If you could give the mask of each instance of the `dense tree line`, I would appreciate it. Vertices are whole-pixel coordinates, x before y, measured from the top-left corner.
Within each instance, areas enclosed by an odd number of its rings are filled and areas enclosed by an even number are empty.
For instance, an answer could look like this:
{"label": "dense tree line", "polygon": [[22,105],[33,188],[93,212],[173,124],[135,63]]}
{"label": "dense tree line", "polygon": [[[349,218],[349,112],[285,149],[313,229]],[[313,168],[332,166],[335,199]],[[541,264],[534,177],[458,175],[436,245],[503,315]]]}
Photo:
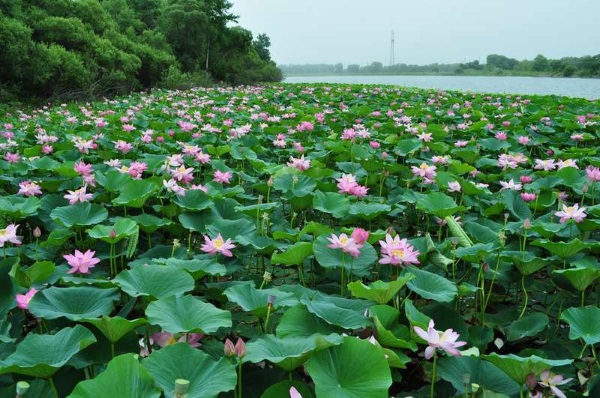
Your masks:
{"label": "dense tree line", "polygon": [[206,84],[212,81],[236,84],[245,84],[260,81],[277,81],[281,79],[281,72],[270,58],[269,49],[270,41],[266,35],[260,35],[254,40],[249,30],[229,24],[237,19],[230,11],[232,5],[226,0],[0,0],[0,101],[38,98],[84,98],[158,86],[182,87],[187,85]]}
{"label": "dense tree line", "polygon": [[532,60],[519,60],[496,54],[492,54],[487,56],[485,65],[477,60],[464,63],[445,64],[413,65],[400,63],[390,66],[385,66],[380,62],[374,62],[369,65],[363,66],[356,64],[351,64],[344,68],[343,64],[315,64],[293,65],[281,65],[280,69],[287,75],[318,74],[435,74],[453,75],[458,74],[485,75],[517,75],[540,76],[575,77],[600,77],[600,55],[579,57],[567,57],[559,59],[549,59],[542,55],[538,55]]}

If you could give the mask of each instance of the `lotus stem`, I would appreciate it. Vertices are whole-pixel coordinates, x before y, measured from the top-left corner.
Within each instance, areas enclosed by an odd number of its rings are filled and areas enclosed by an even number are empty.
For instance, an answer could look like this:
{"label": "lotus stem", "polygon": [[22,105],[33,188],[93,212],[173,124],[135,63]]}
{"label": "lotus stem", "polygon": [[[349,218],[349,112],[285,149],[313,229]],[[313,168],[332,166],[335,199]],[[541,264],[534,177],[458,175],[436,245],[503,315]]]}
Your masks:
{"label": "lotus stem", "polygon": [[20,398],[24,397],[30,387],[30,384],[25,381],[19,381],[16,385],[16,398]]}
{"label": "lotus stem", "polygon": [[430,398],[434,398],[435,390],[435,382],[437,375],[436,373],[437,369],[437,352],[436,352],[433,357],[433,366],[431,383],[430,390]]}
{"label": "lotus stem", "polygon": [[237,393],[237,398],[242,398],[242,361],[240,357],[238,367],[238,374]]}
{"label": "lotus stem", "polygon": [[526,275],[522,274],[521,279],[521,285],[523,293],[524,298],[523,299],[523,306],[521,312],[519,316],[519,319],[523,316],[527,307],[528,301],[528,295],[525,286],[525,276]]}

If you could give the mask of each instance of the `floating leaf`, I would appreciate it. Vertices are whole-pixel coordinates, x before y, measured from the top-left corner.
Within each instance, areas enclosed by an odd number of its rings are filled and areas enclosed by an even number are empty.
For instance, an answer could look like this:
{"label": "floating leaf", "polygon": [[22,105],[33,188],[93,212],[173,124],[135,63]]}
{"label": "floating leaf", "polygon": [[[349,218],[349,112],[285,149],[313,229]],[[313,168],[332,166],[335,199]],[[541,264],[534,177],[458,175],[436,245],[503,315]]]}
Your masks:
{"label": "floating leaf", "polygon": [[18,344],[15,352],[0,362],[0,374],[13,373],[42,378],[50,378],[73,357],[77,353],[97,341],[91,331],[80,325],[71,328],[64,328],[53,335],[28,334],[23,341]]}
{"label": "floating leaf", "polygon": [[436,274],[413,267],[408,267],[403,273],[403,275],[412,274],[416,276],[407,283],[408,288],[424,298],[440,302],[450,302],[457,296],[457,288],[451,281]]}
{"label": "floating leaf", "polygon": [[105,371],[93,379],[83,381],[77,384],[74,390],[67,398],[138,398],[142,397],[147,398],[159,398],[161,394],[156,386],[153,378],[144,367],[140,366],[137,357],[132,354],[125,354],[116,357],[109,362]]}
{"label": "floating leaf", "polygon": [[316,395],[320,398],[388,398],[388,389],[392,383],[390,369],[384,355],[379,348],[367,341],[358,339],[354,337],[346,337],[341,345],[332,347],[313,355],[307,362],[306,370],[313,380],[315,384]]}
{"label": "floating leaf", "polygon": [[222,327],[232,327],[231,314],[229,311],[220,310],[210,303],[206,303],[192,296],[180,296],[172,296],[164,299],[160,299],[149,304],[146,310],[147,319],[150,324],[159,325],[164,332],[174,333],[193,332],[209,334],[215,332]]}
{"label": "floating leaf", "polygon": [[84,318],[94,318],[110,314],[114,307],[114,302],[119,300],[119,296],[118,289],[114,288],[110,289],[103,289],[95,287],[70,287],[66,288],[50,287],[39,292],[33,297],[29,304],[29,311],[36,317],[48,320],[63,317],[72,320],[80,320]]}
{"label": "floating leaf", "polygon": [[234,365],[224,358],[215,361],[211,356],[198,349],[194,349],[184,342],[168,346],[154,352],[147,358],[142,361],[142,365],[154,378],[157,385],[163,389],[167,398],[174,398],[174,380],[183,379],[190,381],[187,398],[215,398],[222,392],[233,390],[237,383],[237,377]]}
{"label": "floating leaf", "polygon": [[527,337],[535,336],[544,330],[549,325],[549,317],[543,313],[537,312],[517,320],[511,323],[506,329],[506,336],[508,341],[512,342]]}
{"label": "floating leaf", "polygon": [[569,333],[569,337],[572,341],[580,338],[584,340],[586,344],[592,345],[600,342],[600,308],[593,306],[587,306],[580,308],[568,308],[561,313],[561,319],[569,324],[570,328]]}
{"label": "floating leaf", "polygon": [[154,264],[140,265],[120,273],[113,281],[124,291],[132,297],[145,296],[149,296],[160,299],[176,295],[181,295],[194,289],[195,284],[194,280],[190,274],[184,270],[173,266],[165,266]]}

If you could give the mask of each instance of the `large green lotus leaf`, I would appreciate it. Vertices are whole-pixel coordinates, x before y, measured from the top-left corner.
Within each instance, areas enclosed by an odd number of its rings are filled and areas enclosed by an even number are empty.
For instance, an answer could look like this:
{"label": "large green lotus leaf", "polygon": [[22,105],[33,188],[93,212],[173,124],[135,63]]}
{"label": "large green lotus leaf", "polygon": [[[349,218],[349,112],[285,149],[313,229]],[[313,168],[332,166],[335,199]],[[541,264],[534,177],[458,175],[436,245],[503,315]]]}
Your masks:
{"label": "large green lotus leaf", "polygon": [[216,332],[220,327],[232,327],[231,312],[220,310],[213,305],[202,301],[192,296],[187,295],[182,297],[172,296],[164,299],[160,299],[149,304],[146,310],[147,319],[150,324],[159,325],[164,332],[175,333],[191,332],[206,333],[206,334]]}
{"label": "large green lotus leaf", "polygon": [[[86,230],[89,236],[94,239],[99,239],[110,244],[114,244],[125,238],[139,233],[139,227],[136,222],[128,218],[117,217],[113,225],[95,225],[92,229]],[[114,237],[110,235],[114,233]]]}
{"label": "large green lotus leaf", "polygon": [[343,218],[347,216],[350,205],[350,201],[347,196],[336,192],[325,192],[317,191],[313,198],[313,209],[329,214],[336,218]]}
{"label": "large green lotus leaf", "polygon": [[183,379],[190,381],[187,398],[215,398],[222,392],[233,390],[237,383],[237,375],[234,365],[224,358],[215,361],[211,356],[200,350],[192,348],[189,344],[181,342],[155,351],[147,358],[142,361],[142,367],[146,368],[153,377],[157,385],[162,388],[167,398],[174,397],[174,380]]}
{"label": "large green lotus leaf", "polygon": [[311,297],[307,296],[302,297],[301,303],[305,305],[309,312],[316,315],[330,324],[341,327],[345,329],[357,329],[371,325],[371,320],[365,316],[365,311],[374,303],[363,300],[355,300],[329,296],[320,293]]}
{"label": "large green lotus leaf", "polygon": [[286,193],[291,193],[293,197],[303,197],[310,194],[315,189],[317,184],[315,180],[305,175],[299,175],[285,174],[275,178],[273,186],[274,189]]}
{"label": "large green lotus leaf", "polygon": [[500,252],[500,259],[513,263],[520,273],[526,276],[530,275],[536,272],[541,269],[549,263],[547,259],[541,258],[536,256],[532,253],[528,251],[523,252],[517,251],[504,251]]}
{"label": "large green lotus leaf", "polygon": [[254,205],[242,206],[234,206],[235,211],[240,212],[252,217],[257,217],[257,213],[259,216],[261,212],[270,212],[276,208],[281,206],[281,204],[276,202],[272,202],[268,203],[259,203]]}
{"label": "large green lotus leaf", "polygon": [[19,257],[10,257],[0,261],[0,317],[4,318],[4,314],[9,310],[15,307],[16,305],[15,299],[16,287],[10,275],[12,269],[20,263]]}
{"label": "large green lotus leaf", "polygon": [[561,319],[569,324],[570,328],[569,333],[569,337],[572,341],[580,338],[584,340],[586,344],[592,345],[600,342],[600,308],[593,306],[587,306],[580,308],[569,308],[561,313]]}
{"label": "large green lotus leaf", "polygon": [[473,245],[468,247],[461,247],[456,250],[456,257],[457,257],[465,261],[474,262],[478,262],[489,255],[493,252],[495,247],[494,243],[487,243],[485,244],[481,243],[477,243]]}
{"label": "large green lotus leaf", "polygon": [[390,328],[395,330],[388,330],[376,315],[374,319],[375,328],[377,332],[377,341],[383,346],[404,349],[409,349],[416,352],[417,347],[415,341],[407,341],[402,337],[410,337],[410,334],[404,325],[394,324],[390,325]]}
{"label": "large green lotus leaf", "polygon": [[465,209],[463,206],[458,206],[453,198],[441,192],[432,192],[422,196],[416,204],[416,208],[432,215],[442,218],[453,215],[458,212]]}
{"label": "large green lotus leaf", "polygon": [[[438,373],[441,378],[451,383],[461,395],[465,393],[465,386],[469,386],[469,392],[473,393],[472,388],[472,384],[477,384],[482,388],[493,392],[506,394],[510,396],[519,393],[519,385],[498,368],[492,364],[475,357],[466,356],[460,357],[445,357],[440,359],[438,365]],[[468,375],[469,379],[469,383],[465,384],[465,379]]]}
{"label": "large green lotus leaf", "polygon": [[111,192],[116,192],[120,191],[123,186],[129,182],[133,181],[132,177],[128,174],[124,173],[114,170],[110,170],[104,174],[97,172],[96,174],[96,178],[100,186],[102,186],[106,191]]}
{"label": "large green lotus leaf", "polygon": [[316,395],[320,398],[387,398],[392,381],[390,369],[383,353],[378,347],[365,340],[361,340],[354,337],[346,337],[341,345],[331,347],[315,354],[308,359],[306,369],[314,382]]}
{"label": "large green lotus leaf", "polygon": [[316,333],[326,335],[340,331],[339,329],[331,325],[315,315],[309,312],[304,305],[297,305],[286,310],[280,320],[276,330],[277,336],[282,338],[291,337],[306,337],[314,335]]}
{"label": "large green lotus leaf", "polygon": [[93,318],[81,319],[80,321],[92,324],[101,331],[108,341],[114,344],[120,340],[125,335],[139,326],[147,323],[146,319],[142,318],[131,320],[126,319],[118,316],[114,317],[109,317],[104,315],[100,318]]}
{"label": "large green lotus leaf", "polygon": [[255,231],[256,227],[255,223],[247,219],[241,218],[233,220],[223,219],[218,219],[213,221],[208,225],[206,227],[211,236],[215,236],[220,233],[223,239],[230,239],[234,240],[239,235],[248,235]]}
{"label": "large green lotus leaf", "polygon": [[291,307],[298,304],[298,300],[293,294],[276,289],[256,289],[252,284],[246,283],[231,286],[223,292],[229,300],[239,305],[245,311],[250,312],[258,318],[266,318],[269,296],[276,297],[272,305],[274,310],[283,307]]}
{"label": "large green lotus leaf", "polygon": [[93,379],[83,381],[77,384],[74,390],[68,398],[149,398],[159,398],[161,394],[160,390],[156,386],[153,378],[144,367],[140,365],[136,355],[130,354],[125,354],[116,357],[109,362],[105,371]]}
{"label": "large green lotus leaf", "polygon": [[502,192],[503,202],[508,210],[519,220],[532,219],[533,215],[529,207],[526,202],[524,202],[517,191],[510,190],[506,190]]}
{"label": "large green lotus leaf", "polygon": [[42,318],[48,320],[63,317],[74,321],[86,318],[96,318],[101,316],[110,314],[114,307],[114,302],[120,299],[118,289],[114,288],[108,289],[104,289],[93,287],[70,287],[66,288],[50,287],[39,292],[33,297],[29,304],[29,310],[31,314],[38,318]]}
{"label": "large green lotus leaf", "polygon": [[175,267],[186,270],[188,272],[197,280],[207,275],[217,276],[218,275],[222,276],[227,273],[225,266],[217,261],[216,257],[212,256],[206,256],[202,258],[196,258],[189,260],[175,259],[177,258],[170,258],[165,261],[166,265]]}
{"label": "large green lotus leaf", "polygon": [[549,317],[543,313],[536,312],[512,322],[505,330],[507,340],[511,342],[527,337],[535,336],[544,330],[549,325]]}
{"label": "large green lotus leaf", "polygon": [[328,336],[316,335],[308,337],[293,337],[279,338],[272,335],[265,335],[247,344],[248,353],[244,360],[254,363],[258,363],[266,360],[277,365],[286,371],[290,372],[303,364],[313,351],[318,350],[322,350],[334,345],[338,345],[342,343],[343,339],[342,335],[332,334]]}
{"label": "large green lotus leaf", "polygon": [[164,226],[168,226],[172,225],[172,221],[164,218],[160,218],[150,214],[142,214],[130,217],[130,218],[138,224],[141,230],[147,233],[152,233]]}
{"label": "large green lotus leaf", "polygon": [[125,183],[119,188],[120,194],[111,202],[116,206],[124,206],[134,208],[142,208],[148,199],[158,191],[159,189],[158,185],[150,181],[144,180],[132,180]]}
{"label": "large green lotus leaf", "polygon": [[409,281],[414,278],[414,274],[407,274],[400,277],[397,280],[389,282],[378,280],[372,283],[368,286],[359,281],[355,281],[347,285],[353,297],[362,298],[376,302],[379,304],[385,304],[391,300],[407,283]]}
{"label": "large green lotus leaf", "polygon": [[520,357],[514,354],[502,355],[494,353],[480,356],[494,365],[505,373],[520,386],[526,383],[528,375],[532,373],[538,375],[543,371],[555,367],[569,365],[574,361],[570,360],[552,360],[543,358],[533,355],[529,357]]}
{"label": "large green lotus leaf", "polygon": [[539,239],[532,242],[533,245],[542,247],[547,250],[554,255],[564,259],[572,256],[578,253],[585,248],[585,244],[577,238],[569,242],[553,242],[549,240],[543,239]]}
{"label": "large green lotus leaf", "polygon": [[40,206],[40,199],[34,196],[29,197],[15,196],[7,196],[5,197],[0,197],[0,213],[13,219],[22,219],[34,215]]}
{"label": "large green lotus leaf", "polygon": [[17,345],[16,351],[0,362],[0,374],[13,373],[31,376],[41,378],[50,378],[76,354],[90,345],[96,342],[96,339],[91,331],[80,325],[76,325],[75,327],[62,329],[54,335],[42,335],[30,333]]}
{"label": "large green lotus leaf", "polygon": [[302,398],[312,398],[313,396],[311,391],[309,387],[305,384],[300,381],[294,380],[291,381],[287,380],[284,380],[272,385],[267,389],[263,393],[260,398],[280,398],[285,397],[287,398],[290,394],[290,389],[293,387],[299,392]]}
{"label": "large green lotus leaf", "polygon": [[356,216],[362,219],[367,221],[371,221],[391,211],[391,206],[386,204],[378,203],[374,203],[359,202],[351,204],[348,211],[350,215]]}
{"label": "large green lotus leaf", "polygon": [[600,269],[594,268],[587,267],[583,268],[574,268],[562,270],[555,270],[552,272],[564,276],[571,284],[577,291],[583,292],[600,277]]}
{"label": "large green lotus leaf", "polygon": [[412,334],[417,335],[414,332],[414,326],[418,326],[427,331],[430,318],[418,310],[416,308],[410,299],[406,299],[404,307],[406,316],[409,322],[411,327],[410,329]]}
{"label": "large green lotus leaf", "polygon": [[316,258],[320,265],[325,268],[339,268],[344,267],[348,273],[351,272],[358,276],[364,276],[371,273],[370,266],[377,261],[378,257],[376,251],[370,243],[366,242],[360,250],[360,255],[357,259],[341,250],[327,247],[330,243],[325,235],[320,235],[315,241],[313,245],[313,250]]}
{"label": "large green lotus leaf", "polygon": [[309,242],[298,242],[287,248],[284,252],[280,253],[273,253],[271,260],[271,264],[296,265],[301,265],[307,257],[313,254],[313,244]]}
{"label": "large green lotus leaf", "polygon": [[456,296],[458,291],[454,283],[447,279],[436,274],[413,267],[409,267],[404,271],[403,276],[411,273],[416,276],[407,283],[408,288],[421,296],[421,297],[439,302],[451,302]]}
{"label": "large green lotus leaf", "polygon": [[213,201],[207,194],[200,190],[187,190],[183,196],[177,195],[173,201],[176,205],[182,208],[187,210],[198,211],[206,209],[212,206]]}
{"label": "large green lotus leaf", "polygon": [[31,287],[33,285],[40,285],[48,281],[52,276],[57,268],[51,261],[39,261],[22,270],[17,263],[11,271],[11,275],[17,282],[21,286],[27,288]]}
{"label": "large green lotus leaf", "polygon": [[85,202],[63,207],[59,207],[53,210],[50,214],[51,219],[63,226],[69,228],[76,226],[86,226],[98,224],[102,222],[108,218],[108,211],[103,207],[99,205],[86,202]]}
{"label": "large green lotus leaf", "polygon": [[194,289],[195,282],[192,276],[183,269],[172,266],[166,266],[155,264],[150,264],[146,265],[139,265],[129,270],[120,273],[113,281],[124,291],[132,297],[145,296],[149,296],[160,299],[183,294]]}

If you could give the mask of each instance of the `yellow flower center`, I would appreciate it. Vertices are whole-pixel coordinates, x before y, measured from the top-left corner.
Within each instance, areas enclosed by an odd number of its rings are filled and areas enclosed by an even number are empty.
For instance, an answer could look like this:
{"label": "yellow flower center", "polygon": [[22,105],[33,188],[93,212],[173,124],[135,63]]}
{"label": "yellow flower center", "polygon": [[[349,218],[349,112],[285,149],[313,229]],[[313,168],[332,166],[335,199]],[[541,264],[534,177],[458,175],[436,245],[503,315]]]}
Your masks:
{"label": "yellow flower center", "polygon": [[218,239],[214,239],[213,242],[214,246],[218,249],[221,249],[224,243],[225,242],[221,239],[217,238]]}
{"label": "yellow flower center", "polygon": [[339,240],[342,245],[345,245],[348,239],[347,237],[340,237],[340,239]]}
{"label": "yellow flower center", "polygon": [[399,249],[394,249],[396,250],[392,250],[392,254],[393,256],[401,258],[404,257],[404,251]]}

